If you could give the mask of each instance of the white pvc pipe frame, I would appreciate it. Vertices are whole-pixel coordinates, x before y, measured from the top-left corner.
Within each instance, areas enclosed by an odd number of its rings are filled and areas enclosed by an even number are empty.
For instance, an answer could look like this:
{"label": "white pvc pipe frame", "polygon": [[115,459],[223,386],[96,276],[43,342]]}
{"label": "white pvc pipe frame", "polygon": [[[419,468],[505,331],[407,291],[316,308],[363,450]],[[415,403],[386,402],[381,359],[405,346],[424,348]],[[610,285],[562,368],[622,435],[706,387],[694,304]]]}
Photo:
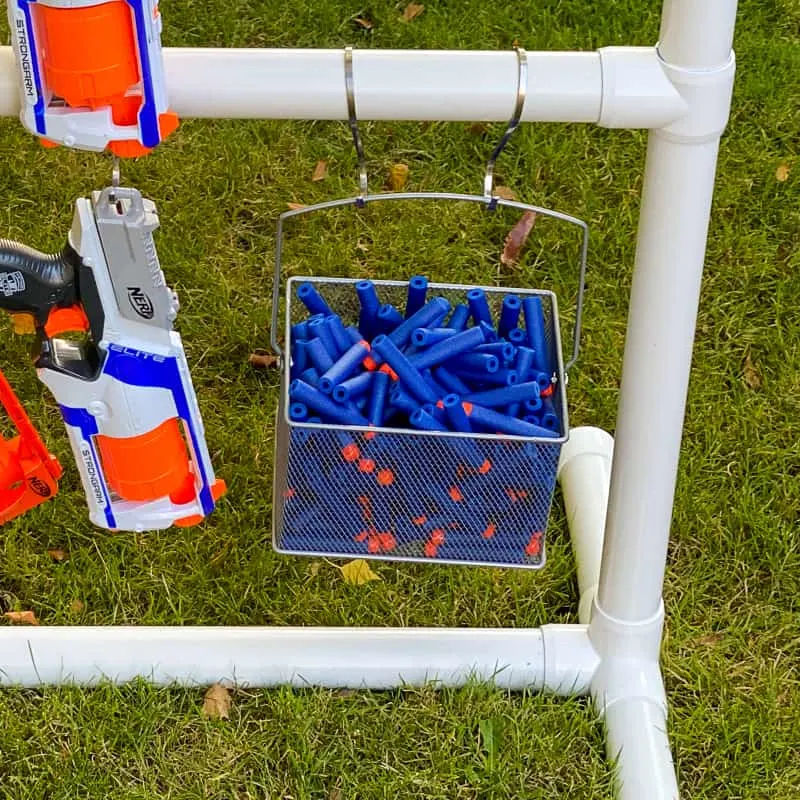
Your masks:
{"label": "white pvc pipe frame", "polygon": [[[566,695],[589,694],[606,722],[609,758],[616,760],[619,798],[671,800],[679,796],[666,730],[666,702],[658,663],[663,615],[661,593],[719,141],[728,119],[734,70],[732,46],[737,0],[665,0],[660,39],[656,48],[605,48],[595,53],[529,53],[529,75],[523,121],[590,122],[609,127],[649,127],[650,134],[615,441],[597,428],[575,428],[563,451],[559,472],[578,569],[581,623],[526,630],[444,629],[77,627],[0,630],[0,683],[7,685],[119,682],[142,676],[160,684],[205,684],[226,679],[240,684],[384,688],[432,682],[457,687],[472,679],[489,680],[508,690],[535,688]],[[164,54],[171,105],[182,117],[346,119],[342,50],[227,50],[167,49]],[[370,50],[354,53],[355,100],[360,119],[507,120],[515,104],[517,71],[514,53]],[[19,97],[10,49],[0,47],[0,116],[17,114]]]}

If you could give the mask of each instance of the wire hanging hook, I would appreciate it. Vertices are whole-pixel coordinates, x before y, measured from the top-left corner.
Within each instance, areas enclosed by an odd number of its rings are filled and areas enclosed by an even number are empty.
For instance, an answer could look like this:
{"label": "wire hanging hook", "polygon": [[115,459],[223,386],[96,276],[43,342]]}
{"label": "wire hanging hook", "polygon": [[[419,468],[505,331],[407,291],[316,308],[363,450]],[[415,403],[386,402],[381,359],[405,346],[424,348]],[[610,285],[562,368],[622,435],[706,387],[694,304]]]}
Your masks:
{"label": "wire hanging hook", "polygon": [[517,46],[516,51],[518,63],[518,77],[516,101],[515,108],[505,133],[495,148],[487,164],[484,182],[484,193],[487,203],[487,210],[494,211],[497,207],[498,198],[494,194],[494,168],[497,160],[520,123],[527,93],[527,80],[528,66],[526,50]]}
{"label": "wire hanging hook", "polygon": [[349,46],[344,49],[345,83],[349,124],[358,161],[360,193],[356,203],[357,207],[362,209],[365,205],[368,192],[368,179],[365,154],[359,128],[356,111],[353,66],[353,48]]}

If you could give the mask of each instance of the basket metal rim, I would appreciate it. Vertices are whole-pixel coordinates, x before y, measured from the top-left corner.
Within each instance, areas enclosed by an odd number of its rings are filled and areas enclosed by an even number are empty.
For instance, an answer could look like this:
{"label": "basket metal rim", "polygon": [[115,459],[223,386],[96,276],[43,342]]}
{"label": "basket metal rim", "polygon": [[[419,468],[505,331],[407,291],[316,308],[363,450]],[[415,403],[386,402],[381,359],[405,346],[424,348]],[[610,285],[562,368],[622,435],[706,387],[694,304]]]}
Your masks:
{"label": "basket metal rim", "polygon": [[[555,343],[557,359],[557,378],[556,391],[560,400],[564,433],[559,437],[528,437],[505,434],[469,433],[446,431],[423,431],[399,428],[298,422],[289,418],[290,359],[287,352],[282,358],[283,386],[281,390],[283,413],[278,416],[292,429],[351,431],[418,436],[423,438],[436,437],[461,439],[518,442],[547,445],[564,445],[569,439],[569,420],[566,390],[566,371],[564,366],[558,315],[557,295],[552,290],[542,289],[495,287],[470,284],[452,284],[435,282],[427,284],[429,289],[443,289],[461,291],[478,288],[490,293],[518,293],[530,296],[546,296],[550,298],[555,326]],[[298,282],[311,282],[346,285],[359,283],[363,278],[308,276],[293,276],[287,279],[287,292],[285,342],[291,342],[291,287]],[[406,287],[409,282],[389,279],[376,279],[371,282],[376,286]]]}

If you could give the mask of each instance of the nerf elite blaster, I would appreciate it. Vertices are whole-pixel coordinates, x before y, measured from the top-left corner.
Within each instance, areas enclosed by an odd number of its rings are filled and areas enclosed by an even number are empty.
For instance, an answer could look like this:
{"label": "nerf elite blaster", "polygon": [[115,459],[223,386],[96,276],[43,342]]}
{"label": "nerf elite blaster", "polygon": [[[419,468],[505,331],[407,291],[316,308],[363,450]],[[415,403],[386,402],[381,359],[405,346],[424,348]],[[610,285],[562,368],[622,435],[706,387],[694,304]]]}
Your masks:
{"label": "nerf elite blaster", "polygon": [[[196,524],[212,512],[226,485],[215,478],[207,449],[203,426],[181,339],[173,327],[179,307],[176,295],[166,284],[151,235],[159,223],[154,204],[133,189],[111,188],[77,200],[69,241],[61,254],[48,256],[14,242],[0,241],[0,307],[14,314],[32,315],[38,337],[37,374],[59,402],[94,524],[108,529],[141,531]],[[58,338],[82,330],[83,337]]]}
{"label": "nerf elite blaster", "polygon": [[21,120],[24,126],[46,143],[99,152],[107,148],[120,157],[145,155],[178,127],[178,117],[169,110],[164,78],[160,36],[162,24],[156,0],[8,0],[8,16],[20,79],[22,102]]}
{"label": "nerf elite blaster", "polygon": [[58,481],[62,473],[62,468],[55,456],[49,453],[2,372],[0,370],[0,403],[17,433],[10,441],[0,437],[0,526],[54,496],[58,490]]}

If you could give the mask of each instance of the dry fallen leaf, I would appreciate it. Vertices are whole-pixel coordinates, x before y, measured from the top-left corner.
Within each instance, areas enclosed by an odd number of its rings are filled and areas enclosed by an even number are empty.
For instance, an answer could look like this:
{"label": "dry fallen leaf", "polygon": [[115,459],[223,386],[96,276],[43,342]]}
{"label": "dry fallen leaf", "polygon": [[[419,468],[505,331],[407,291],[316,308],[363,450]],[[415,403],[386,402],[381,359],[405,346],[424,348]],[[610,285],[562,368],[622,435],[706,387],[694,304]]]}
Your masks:
{"label": "dry fallen leaf", "polygon": [[69,557],[67,552],[61,549],[48,549],[48,554],[53,560],[57,562],[61,562],[66,561]]}
{"label": "dry fallen leaf", "polygon": [[202,712],[204,716],[213,719],[227,719],[229,718],[232,701],[231,695],[228,689],[220,684],[214,683],[205,693]]}
{"label": "dry fallen leaf", "polygon": [[763,380],[761,374],[751,357],[749,349],[744,359],[743,370],[743,375],[745,383],[748,388],[755,390],[762,388]]}
{"label": "dry fallen leaf", "polygon": [[467,129],[470,134],[476,136],[482,136],[488,133],[489,127],[487,123],[483,122],[477,122],[469,125]]}
{"label": "dry fallen leaf", "polygon": [[85,603],[78,599],[74,599],[70,605],[70,608],[73,613],[82,613],[85,609]]}
{"label": "dry fallen leaf", "polygon": [[326,177],[327,173],[327,162],[323,160],[319,160],[316,165],[311,179],[314,183],[322,180]]}
{"label": "dry fallen leaf", "polygon": [[259,353],[254,353],[249,356],[248,361],[249,365],[255,368],[262,369],[266,369],[278,367],[279,363],[279,357],[273,354]]}
{"label": "dry fallen leaf", "polygon": [[724,639],[724,634],[720,632],[716,632],[696,638],[694,643],[704,646],[712,646],[717,644]]}
{"label": "dry fallen leaf", "polygon": [[15,335],[32,335],[36,333],[34,316],[32,314],[24,313],[13,313],[11,315],[13,328]]}
{"label": "dry fallen leaf", "polygon": [[502,185],[497,185],[499,186],[494,187],[494,195],[502,199],[516,201],[517,197],[516,193],[510,188]]}
{"label": "dry fallen leaf", "polygon": [[522,216],[518,222],[507,236],[503,252],[501,256],[501,263],[507,266],[512,266],[516,264],[519,258],[521,251],[525,244],[534,226],[536,219],[536,213],[531,211],[527,211]]}
{"label": "dry fallen leaf", "polygon": [[779,165],[777,169],[775,174],[776,180],[780,182],[784,182],[788,179],[790,172],[790,168],[788,164],[784,162]]}
{"label": "dry fallen leaf", "polygon": [[365,30],[372,30],[374,27],[374,23],[369,19],[365,17],[356,17],[354,20],[359,26]]}
{"label": "dry fallen leaf", "polygon": [[388,179],[388,186],[393,191],[402,191],[405,186],[409,172],[409,168],[407,164],[397,163],[399,164],[394,164],[390,167]]}
{"label": "dry fallen leaf", "polygon": [[16,623],[38,626],[39,622],[34,612],[29,610],[25,611],[10,611],[4,613],[4,617],[10,620],[11,622]]}
{"label": "dry fallen leaf", "polygon": [[425,8],[424,4],[410,3],[405,9],[402,16],[403,20],[408,22],[418,17],[424,12]]}
{"label": "dry fallen leaf", "polygon": [[289,202],[287,206],[289,210],[298,210],[306,207],[305,204]]}
{"label": "dry fallen leaf", "polygon": [[377,580],[381,580],[380,576],[373,572],[365,559],[357,559],[339,567],[345,582],[355,585],[362,585],[369,582]]}

